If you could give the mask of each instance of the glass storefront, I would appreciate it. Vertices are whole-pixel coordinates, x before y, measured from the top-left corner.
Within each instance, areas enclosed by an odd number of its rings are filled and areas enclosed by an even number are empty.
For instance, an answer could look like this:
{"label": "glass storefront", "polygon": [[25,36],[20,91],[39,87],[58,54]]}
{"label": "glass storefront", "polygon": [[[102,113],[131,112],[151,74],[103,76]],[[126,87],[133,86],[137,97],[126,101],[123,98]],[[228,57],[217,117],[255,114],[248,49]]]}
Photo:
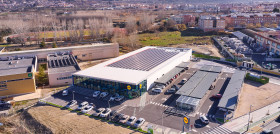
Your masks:
{"label": "glass storefront", "polygon": [[145,80],[141,82],[137,85],[133,85],[122,83],[110,81],[108,81],[97,79],[90,78],[78,76],[73,76],[73,82],[74,86],[76,86],[90,89],[94,90],[105,91],[111,93],[111,94],[118,93],[121,95],[123,95],[128,98],[135,98],[140,96],[147,91],[147,81]]}

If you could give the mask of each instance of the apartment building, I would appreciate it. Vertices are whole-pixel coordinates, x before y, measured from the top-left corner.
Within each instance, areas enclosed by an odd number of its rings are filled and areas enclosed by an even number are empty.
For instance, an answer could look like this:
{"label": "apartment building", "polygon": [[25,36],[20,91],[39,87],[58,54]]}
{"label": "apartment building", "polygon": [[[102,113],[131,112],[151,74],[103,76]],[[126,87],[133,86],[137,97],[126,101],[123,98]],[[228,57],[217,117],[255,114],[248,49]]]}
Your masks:
{"label": "apartment building", "polygon": [[280,55],[280,40],[279,35],[280,37],[280,32],[278,31],[276,32],[256,32],[255,36],[256,40],[256,44],[265,48],[271,52],[275,54]]}
{"label": "apartment building", "polygon": [[190,14],[182,14],[178,15],[172,15],[170,18],[176,22],[178,24],[186,24],[187,26],[191,26],[195,25],[195,16],[194,16]]}
{"label": "apartment building", "polygon": [[198,23],[199,28],[203,30],[204,32],[213,31],[224,31],[226,23],[225,24],[225,20],[220,18],[221,17],[211,16],[201,16]]}
{"label": "apartment building", "polygon": [[266,13],[268,14],[260,13],[249,14],[245,13],[247,14],[233,14],[227,15],[223,17],[222,18],[226,20],[226,21],[227,26],[238,28],[246,27],[246,25],[251,23],[252,24],[256,24],[258,23],[262,25],[267,24],[265,23],[272,24],[279,24],[280,20],[280,14],[272,13]]}

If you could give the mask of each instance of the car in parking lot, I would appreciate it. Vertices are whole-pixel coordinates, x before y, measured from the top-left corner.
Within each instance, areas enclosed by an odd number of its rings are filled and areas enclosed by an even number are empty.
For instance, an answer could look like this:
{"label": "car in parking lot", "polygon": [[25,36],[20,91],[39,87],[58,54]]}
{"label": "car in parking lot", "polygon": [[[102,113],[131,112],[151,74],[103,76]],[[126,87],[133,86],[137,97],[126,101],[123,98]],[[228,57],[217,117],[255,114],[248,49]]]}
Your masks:
{"label": "car in parking lot", "polygon": [[77,101],[76,100],[72,100],[64,107],[66,108],[70,108],[77,104]]}
{"label": "car in parking lot", "polygon": [[92,102],[91,104],[90,104],[83,109],[82,112],[83,113],[87,113],[93,109],[94,107]]}
{"label": "car in parking lot", "polygon": [[129,119],[129,115],[124,115],[124,117],[123,115],[119,121],[120,123],[125,124]]}
{"label": "car in parking lot", "polygon": [[137,118],[134,116],[132,116],[127,120],[126,125],[132,126],[136,120]]}
{"label": "car in parking lot", "polygon": [[118,93],[116,93],[110,97],[109,101],[114,101],[115,99],[116,98],[120,96]]}
{"label": "car in parking lot", "polygon": [[184,79],[182,79],[180,83],[177,84],[179,85],[184,85],[186,83],[187,79],[185,77]]}
{"label": "car in parking lot", "polygon": [[89,105],[90,104],[86,101],[85,101],[80,104],[79,105],[77,109],[80,110],[84,109],[85,107]]}
{"label": "car in parking lot", "polygon": [[100,117],[103,117],[104,118],[108,116],[112,110],[110,108],[106,108],[100,115]]}
{"label": "car in parking lot", "polygon": [[139,118],[135,123],[133,126],[136,128],[139,128],[140,127],[144,124],[145,120],[144,118]]}
{"label": "car in parking lot", "polygon": [[124,98],[124,96],[119,96],[115,98],[115,101],[119,101],[118,102],[123,100]]}
{"label": "car in parking lot", "polygon": [[264,130],[259,134],[273,134],[273,131],[271,130]]}
{"label": "car in parking lot", "polygon": [[206,116],[202,115],[199,116],[201,117],[199,117],[201,121],[205,124],[209,124],[209,121]]}
{"label": "car in parking lot", "polygon": [[107,115],[107,119],[112,119],[119,113],[115,110],[112,110],[108,116]]}
{"label": "car in parking lot", "polygon": [[67,96],[68,94],[68,90],[63,90],[62,92],[62,96]]}
{"label": "car in parking lot", "polygon": [[153,87],[152,92],[157,93],[161,93],[162,91],[162,89],[158,88],[154,88]]}
{"label": "car in parking lot", "polygon": [[97,97],[101,92],[100,91],[96,91],[93,93],[93,97]]}
{"label": "car in parking lot", "polygon": [[165,85],[163,84],[156,84],[155,88],[157,88],[164,89],[165,87]]}
{"label": "car in parking lot", "polygon": [[100,108],[95,111],[94,112],[92,115],[96,117],[100,115],[104,110],[105,112],[105,108]]}
{"label": "car in parking lot", "polygon": [[211,97],[217,99],[223,98],[222,97],[222,95],[220,94],[216,94]]}
{"label": "car in parking lot", "polygon": [[112,120],[114,122],[119,122],[120,120],[120,119],[125,115],[120,113],[116,115]]}
{"label": "car in parking lot", "polygon": [[176,89],[172,87],[173,88],[168,89],[166,92],[166,93],[171,94],[175,93],[177,90]]}
{"label": "car in parking lot", "polygon": [[109,93],[107,92],[102,92],[100,95],[101,99],[102,98],[106,97]]}

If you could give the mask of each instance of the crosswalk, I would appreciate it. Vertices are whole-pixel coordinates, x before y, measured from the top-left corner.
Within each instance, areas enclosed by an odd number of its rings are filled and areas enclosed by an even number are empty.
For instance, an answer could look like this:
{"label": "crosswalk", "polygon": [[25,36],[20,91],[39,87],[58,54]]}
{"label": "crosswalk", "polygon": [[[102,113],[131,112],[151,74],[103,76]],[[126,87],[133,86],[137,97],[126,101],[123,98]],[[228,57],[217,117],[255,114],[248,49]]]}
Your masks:
{"label": "crosswalk", "polygon": [[210,129],[201,133],[202,134],[228,134],[232,133],[232,131],[222,126],[217,126],[219,127],[216,127],[212,129]]}
{"label": "crosswalk", "polygon": [[165,105],[160,103],[155,102],[151,102],[151,104],[163,107],[167,108],[168,106],[169,105]]}
{"label": "crosswalk", "polygon": [[128,106],[126,105],[124,105],[120,107],[117,111],[117,112],[121,112],[123,110]]}

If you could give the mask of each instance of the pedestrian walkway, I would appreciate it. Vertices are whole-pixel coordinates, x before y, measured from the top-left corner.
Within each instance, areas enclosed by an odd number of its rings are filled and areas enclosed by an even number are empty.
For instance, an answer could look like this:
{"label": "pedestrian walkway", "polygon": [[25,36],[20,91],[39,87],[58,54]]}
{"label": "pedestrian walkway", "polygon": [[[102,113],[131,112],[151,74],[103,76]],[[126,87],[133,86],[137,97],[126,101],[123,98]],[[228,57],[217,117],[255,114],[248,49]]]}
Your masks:
{"label": "pedestrian walkway", "polygon": [[208,130],[201,133],[202,134],[228,134],[232,133],[232,131],[222,126],[217,126],[219,127],[216,127],[212,129],[208,129]]}
{"label": "pedestrian walkway", "polygon": [[167,108],[168,106],[169,105],[165,105],[160,103],[155,102],[151,102],[151,104],[163,107]]}
{"label": "pedestrian walkway", "polygon": [[145,122],[141,127],[142,130],[147,131],[148,129],[148,127],[152,127],[153,129],[153,133],[156,134],[181,134],[181,131],[179,130],[174,129],[167,127],[155,124],[149,122]]}
{"label": "pedestrian walkway", "polygon": [[271,78],[269,79],[269,83],[276,84],[276,85],[280,85],[280,80],[275,79]]}

